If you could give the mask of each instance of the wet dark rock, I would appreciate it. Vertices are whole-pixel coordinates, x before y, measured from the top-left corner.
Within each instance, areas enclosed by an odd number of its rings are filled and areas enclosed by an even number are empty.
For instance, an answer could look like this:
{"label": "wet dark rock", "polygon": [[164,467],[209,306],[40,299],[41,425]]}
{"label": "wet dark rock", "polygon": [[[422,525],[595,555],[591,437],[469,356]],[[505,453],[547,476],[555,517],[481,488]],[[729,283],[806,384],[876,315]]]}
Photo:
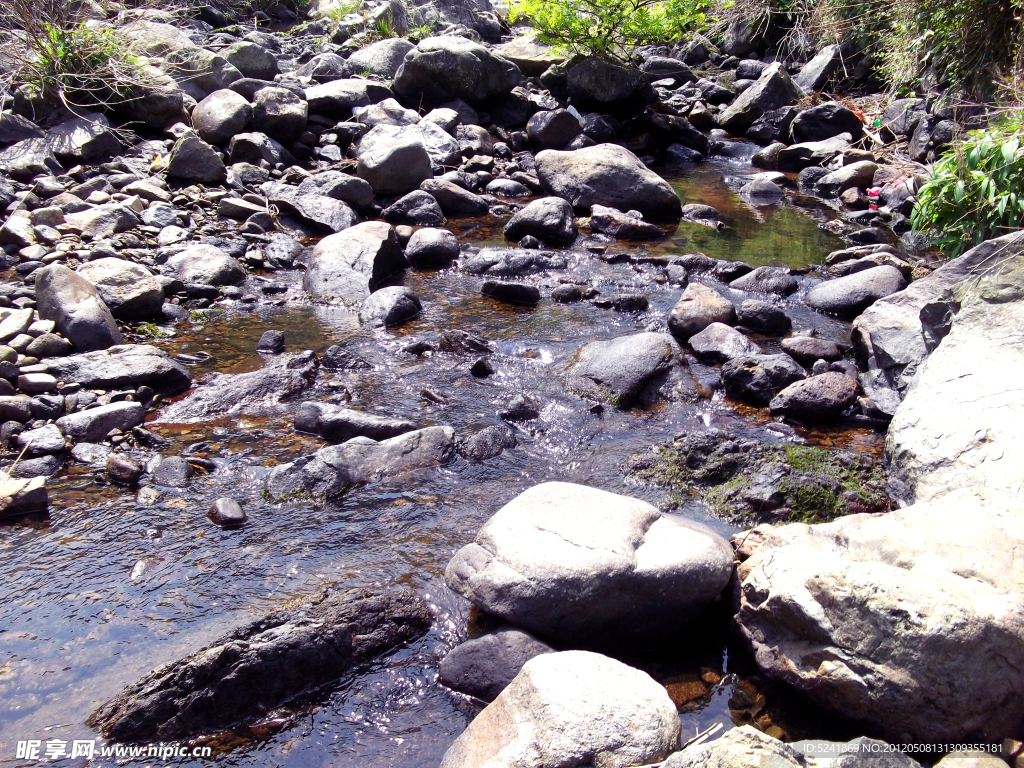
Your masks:
{"label": "wet dark rock", "polygon": [[447,230],[430,228],[422,228],[413,233],[409,240],[405,251],[406,257],[411,265],[418,268],[445,267],[458,258],[460,250],[458,240],[454,234]]}
{"label": "wet dark rock", "polygon": [[699,494],[710,510],[725,519],[747,522],[780,521],[821,522],[846,514],[888,510],[885,473],[880,460],[864,453],[797,445],[783,445],[739,438],[722,430],[712,429],[680,435],[657,451],[633,455],[626,462],[627,476],[669,487],[685,494]]}
{"label": "wet dark rock", "polygon": [[552,194],[569,201],[578,214],[587,215],[595,204],[608,206],[621,210],[637,210],[652,221],[679,219],[681,209],[681,202],[672,187],[648,168],[629,150],[615,145],[606,144],[567,152],[548,150],[539,153],[536,158],[538,176],[544,188]]}
{"label": "wet dark rock", "polygon": [[515,435],[511,429],[504,425],[491,425],[476,433],[466,440],[460,447],[460,453],[468,459],[475,461],[483,461],[500,455],[503,451],[515,448],[517,444]]}
{"label": "wet dark rock", "polygon": [[126,387],[134,388],[144,384],[165,395],[180,394],[191,386],[192,380],[186,369],[161,350],[147,345],[121,345],[107,349],[48,360],[50,372],[63,381],[80,384],[84,387],[114,390]]}
{"label": "wet dark rock", "polygon": [[172,149],[168,161],[167,172],[168,176],[194,182],[213,185],[220,184],[226,180],[226,168],[222,159],[215,149],[196,135],[190,133],[179,139]]}
{"label": "wet dark rock", "polygon": [[581,133],[582,128],[576,117],[566,110],[562,109],[538,112],[529,119],[526,129],[531,141],[542,149],[562,149]]}
{"label": "wet dark rock", "polygon": [[98,290],[89,281],[62,265],[54,264],[35,271],[35,297],[40,318],[54,321],[58,332],[70,341],[77,351],[87,352],[102,349],[123,343],[118,327]]}
{"label": "wet dark rock", "polygon": [[397,96],[405,103],[429,108],[440,106],[455,99],[460,99],[472,105],[478,105],[486,101],[506,95],[519,83],[521,76],[519,69],[513,63],[496,55],[483,46],[460,37],[442,36],[428,38],[419,43],[415,50],[409,52],[395,76],[394,89]]}
{"label": "wet dark rock", "polygon": [[420,190],[413,190],[382,211],[381,218],[390,223],[396,225],[404,224],[414,226],[435,226],[444,223],[444,214],[436,199],[426,191]]}
{"label": "wet dark rock", "polygon": [[811,366],[818,360],[824,360],[830,362],[842,359],[843,353],[838,344],[829,340],[807,336],[795,336],[782,340],[781,346],[783,351],[803,366]]}
{"label": "wet dark rock", "polygon": [[720,212],[712,206],[695,203],[691,203],[682,207],[681,212],[681,217],[685,220],[709,226],[715,229],[722,229],[725,225],[722,219]]}
{"label": "wet dark rock", "polygon": [[489,209],[487,201],[480,197],[450,182],[438,179],[426,179],[419,187],[430,194],[437,202],[445,216],[456,218],[465,217],[479,217],[487,214]]}
{"label": "wet dark rock", "polygon": [[722,379],[725,390],[729,396],[743,401],[765,406],[783,389],[793,383],[805,379],[807,373],[787,354],[755,354],[737,356],[726,362],[722,369]]}
{"label": "wet dark rock", "polygon": [[687,269],[680,264],[670,264],[665,269],[665,275],[669,283],[678,287],[686,288],[689,282],[689,273]]}
{"label": "wet dark rock", "polygon": [[353,352],[343,345],[331,345],[324,353],[321,359],[321,363],[323,367],[334,370],[367,370],[373,367],[371,364]]}
{"label": "wet dark rock", "polygon": [[551,269],[565,269],[567,265],[565,257],[555,252],[505,248],[484,248],[477,255],[464,259],[460,264],[460,269],[470,274],[498,277],[515,277]]}
{"label": "wet dark rock", "polygon": [[676,258],[673,263],[678,264],[691,272],[706,272],[715,269],[717,262],[713,259],[701,253],[692,253]]}
{"label": "wet dark rock", "polygon": [[190,463],[185,459],[179,456],[169,456],[162,459],[153,473],[153,483],[158,486],[173,487],[187,487],[195,472]]}
{"label": "wet dark rock", "polygon": [[501,419],[508,421],[525,421],[534,419],[538,417],[540,413],[541,404],[539,400],[533,396],[525,393],[518,393],[511,398],[503,409],[498,414]]}
{"label": "wet dark rock", "polygon": [[375,291],[364,299],[359,313],[361,322],[365,325],[373,327],[377,326],[394,327],[418,315],[422,310],[422,305],[419,299],[410,288],[402,286],[389,286]]}
{"label": "wet dark rock", "polygon": [[811,288],[805,297],[805,303],[816,310],[845,317],[855,316],[880,299],[902,290],[907,286],[907,282],[900,270],[890,265],[882,265],[824,282]]}
{"label": "wet dark rock", "polygon": [[849,133],[854,141],[859,140],[863,134],[864,124],[853,110],[839,102],[832,101],[822,103],[802,111],[794,118],[791,129],[794,142],[811,142],[822,141],[844,133]]}
{"label": "wet dark rock", "polygon": [[481,288],[481,293],[486,296],[509,303],[532,306],[538,304],[541,298],[539,289],[533,286],[523,284],[494,281],[486,281]]}
{"label": "wet dark rock", "polygon": [[488,357],[484,356],[477,359],[470,368],[470,373],[476,378],[485,378],[494,374],[495,370]]}
{"label": "wet dark rock", "polygon": [[330,498],[344,494],[352,485],[368,483],[386,477],[393,477],[413,470],[439,465],[448,460],[454,448],[454,430],[449,427],[429,427],[377,442],[367,437],[358,437],[341,444],[320,449],[314,454],[274,468],[266,480],[266,492],[271,498],[284,499],[306,495]]}
{"label": "wet dark rock", "polygon": [[[527,490],[497,512],[478,533],[475,541],[459,550],[446,567],[445,580],[451,588],[487,612],[545,638],[579,647],[613,647],[664,638],[692,621],[722,592],[733,572],[733,552],[726,541],[698,523],[666,518],[644,501],[574,484],[544,483]],[[644,544],[666,554],[645,565],[633,554]],[[565,611],[566,600],[571,599],[575,610]]]}
{"label": "wet dark rock", "polygon": [[729,284],[730,288],[747,292],[771,293],[784,296],[795,292],[798,287],[797,281],[792,276],[788,268],[780,267],[762,266],[754,269],[743,276],[733,280]]}
{"label": "wet dark rock", "polygon": [[724,363],[737,357],[758,354],[761,350],[744,335],[728,325],[718,322],[710,324],[703,330],[689,338],[688,342],[696,355],[702,359],[714,363]]}
{"label": "wet dark rock", "polygon": [[257,371],[239,374],[212,373],[207,375],[196,389],[185,398],[171,404],[161,411],[159,418],[166,423],[187,423],[236,414],[254,415],[279,411],[286,399],[306,391],[312,384],[316,375],[315,363],[310,356],[299,355],[280,355],[270,359],[265,367]]}
{"label": "wet dark rock", "polygon": [[685,290],[669,316],[668,326],[673,336],[682,341],[686,341],[713,323],[722,323],[733,326],[736,322],[736,310],[734,305],[711,287],[698,283],[690,283]]}
{"label": "wet dark rock", "polygon": [[742,302],[737,311],[737,320],[738,324],[755,331],[771,335],[781,335],[788,332],[792,326],[792,321],[783,309],[770,302],[751,299],[747,299]]}
{"label": "wet dark rock", "polygon": [[281,144],[262,133],[251,132],[237,135],[231,139],[228,151],[231,164],[246,163],[258,166],[262,161],[271,165],[295,163],[295,159]]}
{"label": "wet dark rock", "polygon": [[256,349],[257,353],[270,354],[279,354],[285,351],[285,337],[283,332],[276,330],[267,330],[261,336],[257,344]]}
{"label": "wet dark rock", "polygon": [[303,284],[304,290],[317,295],[348,301],[362,301],[388,277],[404,268],[406,261],[394,227],[382,222],[366,222],[325,238],[318,243],[311,254]]}
{"label": "wet dark rock", "polygon": [[664,237],[665,233],[657,226],[644,220],[639,216],[629,214],[638,212],[624,213],[616,209],[594,204],[591,210],[590,225],[592,231],[611,235],[620,239],[656,239]]}
{"label": "wet dark rock", "polygon": [[784,198],[785,194],[784,190],[777,184],[771,181],[764,179],[760,179],[749,182],[740,189],[740,195],[747,201],[754,205],[769,205],[778,202]]}
{"label": "wet dark rock", "polygon": [[558,197],[548,197],[533,201],[519,211],[509,220],[504,229],[505,238],[513,242],[519,242],[525,237],[531,235],[552,246],[567,246],[574,242],[578,234],[578,229],[572,207],[569,202]]}
{"label": "wet dark rock", "polygon": [[484,191],[488,194],[508,198],[516,198],[527,197],[532,194],[530,188],[516,181],[509,179],[497,179],[487,184]]}
{"label": "wet dark rock", "polygon": [[780,62],[768,66],[755,83],[744,91],[733,103],[720,114],[718,120],[723,129],[737,135],[742,135],[760,116],[766,112],[795,104],[804,95],[802,90],[792,82],[784,66]]}
{"label": "wet dark rock", "polygon": [[143,466],[126,454],[114,453],[108,459],[106,465],[106,474],[113,482],[124,485],[134,485],[140,480],[144,473]]}
{"label": "wet dark rock", "polygon": [[316,431],[321,437],[336,443],[342,443],[356,437],[364,437],[379,441],[388,439],[414,431],[416,427],[415,423],[405,420],[378,416],[368,412],[358,410],[329,408],[321,411],[316,423]]}
{"label": "wet dark rock", "polygon": [[438,336],[437,343],[440,350],[444,352],[463,355],[478,354],[485,354],[492,351],[489,342],[482,338],[461,330],[453,330],[451,331],[442,331]]}
{"label": "wet dark rock", "polygon": [[30,120],[9,110],[0,112],[0,148],[32,138],[44,138],[45,132]]}
{"label": "wet dark rock", "polygon": [[771,402],[769,407],[771,414],[811,422],[823,421],[835,418],[857,401],[857,383],[845,374],[833,372],[829,372],[793,384],[781,391]]}
{"label": "wet dark rock", "polygon": [[564,379],[567,387],[578,394],[622,407],[627,407],[640,397],[647,386],[682,363],[678,347],[668,334],[646,332],[604,341],[593,341],[583,345],[565,372]]}
{"label": "wet dark rock", "polygon": [[497,696],[515,677],[528,660],[540,654],[554,652],[553,648],[538,640],[528,633],[511,626],[504,626],[492,632],[470,639],[451,650],[441,662],[439,670],[439,682],[452,689],[485,701],[493,701]]}
{"label": "wet dark rock", "polygon": [[52,454],[29,459],[24,459],[15,466],[9,469],[8,473],[15,478],[30,478],[49,477],[57,473],[63,466],[65,462],[65,454]]}
{"label": "wet dark rock", "polygon": [[654,102],[657,97],[645,73],[631,67],[626,67],[592,56],[568,67],[566,85],[573,102],[578,108],[612,114],[622,111],[631,112]]}
{"label": "wet dark rock", "polygon": [[18,435],[16,443],[18,448],[25,451],[27,455],[32,456],[46,455],[63,452],[66,448],[64,436],[59,428],[52,423],[38,428],[24,431]]}
{"label": "wet dark rock", "polygon": [[163,665],[93,712],[87,723],[108,737],[122,741],[174,739],[228,728],[247,719],[256,720],[296,696],[335,681],[354,664],[369,659],[425,633],[433,620],[424,600],[405,587],[374,591],[329,585],[311,597],[286,606],[237,629],[190,656]]}

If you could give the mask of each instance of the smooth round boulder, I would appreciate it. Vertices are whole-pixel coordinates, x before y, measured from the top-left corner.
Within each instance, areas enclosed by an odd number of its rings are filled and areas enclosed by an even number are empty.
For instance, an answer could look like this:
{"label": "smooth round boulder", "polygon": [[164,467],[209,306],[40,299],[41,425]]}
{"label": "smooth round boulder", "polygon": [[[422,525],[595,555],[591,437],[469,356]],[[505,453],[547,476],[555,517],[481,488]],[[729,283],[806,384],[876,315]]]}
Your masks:
{"label": "smooth round boulder", "polygon": [[698,617],[719,595],[732,576],[733,553],[726,540],[694,521],[663,518],[656,508],[640,500],[574,484],[551,482],[530,488],[498,511],[480,530],[474,542],[460,549],[446,567],[445,578],[450,587],[486,612],[532,632],[539,637],[578,647],[610,647],[660,642]]}
{"label": "smooth round boulder", "polygon": [[388,133],[388,140],[360,146],[358,157],[357,175],[369,183],[376,194],[383,196],[404,194],[418,188],[423,181],[432,177],[432,162],[420,134],[412,130]]}
{"label": "smooth round boulder", "polygon": [[413,233],[406,246],[406,256],[410,264],[416,268],[445,267],[458,258],[460,250],[457,237],[448,230],[433,228],[422,228]]}
{"label": "smooth round boulder", "polygon": [[225,144],[237,134],[244,132],[252,119],[252,105],[242,96],[231,89],[221,89],[210,94],[194,108],[191,116],[193,125],[203,140],[211,144]]}
{"label": "smooth round boulder", "polygon": [[766,355],[765,354],[737,356],[723,365],[721,374],[724,388],[727,394],[733,398],[758,405],[767,406],[777,393],[789,385],[806,378],[806,372],[790,356],[783,354]]}
{"label": "smooth round boulder", "polygon": [[853,317],[865,310],[876,301],[904,289],[908,283],[900,270],[890,265],[882,265],[821,283],[810,289],[805,297],[805,304],[818,311],[843,317]]}
{"label": "smooth round boulder", "polygon": [[262,46],[249,41],[244,40],[233,44],[222,50],[220,54],[246,78],[269,81],[273,81],[279,70],[277,58],[273,53]]}
{"label": "smooth round boulder", "polygon": [[689,343],[695,354],[703,360],[714,363],[724,363],[736,357],[757,354],[760,350],[757,345],[744,335],[730,326],[725,324],[716,322],[711,324],[700,332],[690,337]]}
{"label": "smooth round boulder", "polygon": [[528,633],[512,626],[504,626],[492,632],[470,639],[451,650],[441,662],[439,669],[439,682],[452,689],[488,702],[493,701],[519,673],[525,663],[536,656],[546,653],[553,653],[554,649],[538,640]]}
{"label": "smooth round boulder", "polygon": [[373,292],[364,300],[360,312],[360,320],[365,325],[373,327],[377,326],[390,327],[396,326],[417,315],[422,311],[422,304],[412,290],[403,286],[389,286]]}
{"label": "smooth round boulder", "polygon": [[564,375],[566,387],[583,396],[614,404],[619,407],[628,407],[642,395],[647,386],[672,369],[683,364],[678,348],[670,336],[664,333],[644,332],[607,340],[587,342],[580,349]]}
{"label": "smooth round boulder", "polygon": [[504,237],[511,242],[520,242],[525,236],[532,236],[550,246],[564,246],[571,245],[578,235],[578,226],[570,203],[558,197],[546,197],[533,201],[512,216],[504,228]]}
{"label": "smooth round boulder", "polygon": [[95,286],[114,317],[130,321],[145,320],[159,317],[164,299],[164,290],[153,274],[145,267],[123,259],[108,257],[86,262],[75,271]]}
{"label": "smooth round boulder", "polygon": [[787,417],[809,422],[826,421],[837,417],[857,401],[857,382],[845,374],[836,372],[828,372],[792,384],[781,391],[769,404],[771,415]]}
{"label": "smooth round boulder", "polygon": [[226,179],[226,167],[221,157],[211,145],[196,135],[190,132],[179,139],[171,149],[166,173],[168,177],[210,185],[222,184]]}
{"label": "smooth round boulder", "polygon": [[97,289],[87,280],[61,264],[52,264],[35,271],[35,295],[39,318],[47,320],[53,320],[57,331],[72,343],[76,351],[83,352],[103,349],[124,343],[117,324]]}
{"label": "smooth round boulder", "polygon": [[854,111],[840,102],[832,101],[822,103],[799,112],[792,121],[790,128],[794,143],[822,141],[846,133],[850,134],[853,141],[859,140],[863,134],[864,124]]}
{"label": "smooth round boulder", "polygon": [[678,747],[680,726],[678,713],[665,688],[641,671],[599,654],[579,650],[538,655],[526,662],[518,676],[470,724],[443,756],[440,768],[498,768],[505,765],[520,768],[543,768],[592,765],[611,768],[657,764]]}
{"label": "smooth round boulder", "polygon": [[803,366],[809,366],[818,360],[824,360],[828,362],[834,362],[842,359],[843,353],[838,344],[829,340],[807,336],[795,336],[782,340],[781,345],[783,351]]}
{"label": "smooth round boulder", "polygon": [[383,210],[381,218],[389,223],[396,225],[421,226],[428,227],[440,225],[444,222],[444,214],[436,199],[427,192],[420,190],[413,190]]}
{"label": "smooth round boulder", "polygon": [[459,99],[471,105],[478,105],[489,100],[506,96],[520,82],[521,74],[515,64],[493,53],[485,47],[462,37],[450,36],[424,38],[415,48],[407,53],[395,76],[393,89],[398,98],[410,106],[434,108]]}
{"label": "smooth round boulder", "polygon": [[235,285],[245,280],[245,271],[239,262],[217,247],[206,244],[197,244],[190,247],[181,253],[171,257],[166,263],[167,272],[176,277],[186,284],[202,284],[215,286],[226,285]]}
{"label": "smooth round boulder", "polygon": [[310,256],[303,282],[303,290],[318,296],[350,301],[362,301],[388,277],[405,268],[406,262],[396,231],[392,226],[383,222],[370,221],[359,224],[325,238],[316,245]]}
{"label": "smooth round boulder", "polygon": [[679,220],[682,208],[680,199],[671,185],[649,169],[629,149],[611,144],[600,145],[569,151],[545,150],[536,155],[537,174],[543,187],[552,194],[571,202],[575,211],[581,215],[588,215],[594,203],[624,211],[637,210],[650,221]]}
{"label": "smooth round boulder", "polygon": [[686,341],[706,328],[713,323],[721,323],[734,326],[737,318],[735,305],[712,288],[700,283],[690,283],[685,290],[669,316],[668,326],[673,336],[682,341]]}
{"label": "smooth round boulder", "polygon": [[798,287],[797,281],[792,276],[788,268],[767,266],[762,266],[754,269],[729,283],[730,288],[747,292],[768,293],[785,296],[795,292]]}
{"label": "smooth round boulder", "polygon": [[398,37],[379,41],[354,52],[347,60],[347,72],[352,75],[360,75],[367,74],[389,80],[393,79],[402,65],[407,54],[415,48],[413,44],[402,38]]}
{"label": "smooth round boulder", "polygon": [[503,302],[522,305],[533,306],[540,302],[540,290],[534,286],[516,283],[497,281],[486,281],[481,288],[481,294]]}
{"label": "smooth round boulder", "polygon": [[757,332],[769,335],[780,335],[788,332],[792,327],[792,322],[788,315],[781,308],[770,302],[751,299],[747,299],[742,302],[737,311],[737,320],[738,324]]}

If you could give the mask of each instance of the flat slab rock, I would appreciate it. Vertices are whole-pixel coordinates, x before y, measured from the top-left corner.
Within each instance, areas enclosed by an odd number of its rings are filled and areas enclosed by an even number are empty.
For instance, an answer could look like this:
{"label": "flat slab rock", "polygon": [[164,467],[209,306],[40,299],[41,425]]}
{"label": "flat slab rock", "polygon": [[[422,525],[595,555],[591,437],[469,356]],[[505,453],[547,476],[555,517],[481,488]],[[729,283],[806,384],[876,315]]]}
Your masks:
{"label": "flat slab rock", "polygon": [[447,585],[485,611],[547,639],[578,647],[614,646],[626,640],[655,643],[700,615],[727,585],[732,572],[733,552],[725,540],[698,523],[666,518],[644,501],[575,484],[552,482],[530,488],[503,507],[480,530],[475,541],[459,550],[448,564],[445,574]]}
{"label": "flat slab rock", "polygon": [[144,384],[165,395],[174,395],[186,391],[192,384],[191,376],[185,368],[156,347],[145,345],[117,345],[107,349],[59,358],[52,358],[47,361],[51,374],[60,380],[80,384],[86,388],[116,389],[129,386],[134,387]]}
{"label": "flat slab rock", "polygon": [[454,429],[445,426],[420,429],[378,442],[368,437],[357,437],[339,445],[325,447],[310,456],[276,467],[267,478],[265,488],[266,494],[275,499],[306,496],[338,496],[354,485],[368,483],[381,478],[443,463],[449,458],[454,448]]}
{"label": "flat slab rock", "polygon": [[423,598],[407,588],[371,589],[345,589],[331,584],[308,598],[301,599],[235,630],[194,653],[157,668],[96,710],[86,722],[109,738],[124,742],[175,739],[227,729],[241,722],[256,720],[298,695],[337,680],[353,664],[383,653],[425,633],[434,619]]}

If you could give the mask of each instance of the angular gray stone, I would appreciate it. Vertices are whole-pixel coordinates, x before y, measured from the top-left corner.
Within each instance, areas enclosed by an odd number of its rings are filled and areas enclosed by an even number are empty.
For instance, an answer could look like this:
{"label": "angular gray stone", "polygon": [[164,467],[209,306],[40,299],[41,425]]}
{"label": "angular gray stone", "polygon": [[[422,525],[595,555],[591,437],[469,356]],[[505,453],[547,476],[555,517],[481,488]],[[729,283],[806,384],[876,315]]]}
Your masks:
{"label": "angular gray stone", "polygon": [[69,383],[77,383],[86,388],[96,388],[112,390],[128,387],[135,388],[144,384],[157,391],[166,395],[180,394],[191,386],[192,380],[186,369],[161,350],[147,345],[119,345],[107,349],[48,360],[49,369],[54,376]]}
{"label": "angular gray stone", "polygon": [[368,412],[344,408],[323,410],[316,422],[316,431],[323,438],[339,444],[357,437],[363,437],[378,441],[387,440],[416,430],[415,424],[406,420],[378,416]]}
{"label": "angular gray stone", "polygon": [[581,133],[582,127],[578,119],[571,113],[563,109],[539,111],[528,120],[526,128],[527,132],[531,141],[542,149],[562,149]]}
{"label": "angular gray stone", "polygon": [[226,169],[223,161],[213,147],[191,132],[179,139],[171,150],[167,170],[167,176],[212,185],[223,183],[226,179]]}
{"label": "angular gray stone", "polygon": [[355,176],[337,171],[324,171],[305,178],[298,186],[297,190],[299,194],[316,194],[342,201],[358,209],[368,208],[373,202],[373,188],[364,180]]}
{"label": "angular gray stone", "polygon": [[730,288],[747,292],[771,293],[784,296],[795,292],[798,286],[797,281],[792,276],[788,268],[781,267],[761,266],[728,283]]}
{"label": "angular gray stone", "polygon": [[310,257],[303,283],[304,290],[320,296],[329,296],[346,301],[362,301],[389,276],[405,268],[406,261],[394,227],[382,222],[364,222],[339,233],[326,237],[317,244]]}
{"label": "angular gray stone", "polygon": [[310,114],[318,114],[330,117],[346,119],[351,117],[353,108],[366,106],[384,100],[392,95],[389,89],[370,80],[354,79],[340,79],[307,88],[305,94]]}
{"label": "angular gray stone", "polygon": [[141,424],[145,416],[145,409],[139,402],[121,401],[67,415],[57,420],[56,425],[64,435],[79,442],[99,442],[112,430],[117,429],[126,432]]}
{"label": "angular gray stone", "polygon": [[223,57],[206,49],[190,46],[183,46],[165,56],[167,71],[178,83],[180,88],[198,101],[210,93],[226,88],[232,83],[243,78],[243,74]]}
{"label": "angular gray stone", "polygon": [[713,323],[723,323],[727,325],[735,325],[737,318],[735,305],[712,288],[700,283],[692,282],[686,288],[669,316],[668,327],[674,337],[682,341],[686,341]]}
{"label": "angular gray stone", "polygon": [[60,428],[52,423],[38,428],[24,431],[17,437],[17,446],[25,451],[26,455],[31,456],[45,455],[64,452],[65,448],[64,436]]}
{"label": "angular gray stone", "polygon": [[835,198],[848,189],[865,189],[872,185],[874,175],[878,167],[873,161],[859,161],[827,174],[818,179],[813,186],[816,195],[826,198]]}
{"label": "angular gray stone", "polygon": [[403,286],[389,286],[375,291],[363,300],[359,315],[362,323],[367,326],[373,327],[377,326],[392,327],[399,325],[419,314],[422,310],[422,305],[419,299],[410,288]]}
{"label": "angular gray stone", "polygon": [[452,183],[441,179],[427,179],[421,183],[420,188],[430,194],[437,202],[445,216],[455,218],[477,217],[486,215],[489,209],[487,200]]}
{"label": "angular gray stone", "polygon": [[603,144],[568,152],[547,149],[536,156],[537,173],[541,183],[548,192],[569,201],[578,214],[587,215],[595,203],[623,210],[637,210],[653,221],[677,219],[681,216],[681,201],[671,186],[649,169],[629,150],[615,145]]}
{"label": "angular gray stone", "polygon": [[646,387],[671,369],[681,365],[679,349],[671,337],[664,333],[644,332],[605,341],[592,341],[583,345],[564,374],[567,387],[579,394],[625,407],[638,398]]}
{"label": "angular gray stone", "polygon": [[359,217],[348,204],[339,199],[315,193],[302,193],[300,188],[274,181],[270,181],[260,185],[260,190],[270,202],[278,205],[308,222],[330,230],[335,233],[343,231],[359,222]]}
{"label": "angular gray stone", "polygon": [[809,61],[803,67],[800,72],[794,79],[794,83],[807,93],[820,90],[843,67],[843,58],[840,46],[835,44],[825,46]]}
{"label": "angular gray stone", "polygon": [[829,372],[790,384],[771,400],[769,408],[772,415],[789,417],[804,421],[813,422],[829,420],[837,417],[856,402],[857,394],[857,383],[846,374],[835,372]]}
{"label": "angular gray stone", "polygon": [[532,487],[501,508],[479,531],[474,542],[458,550],[444,572],[447,585],[482,609],[544,638],[579,647],[617,647],[622,643],[651,642],[654,637],[665,638],[696,619],[724,589],[732,574],[733,551],[723,539],[698,523],[662,517],[655,508],[640,500],[574,484],[551,482]]}
{"label": "angular gray stone", "polygon": [[405,195],[383,211],[380,217],[394,225],[423,226],[434,226],[444,223],[444,215],[436,199],[427,192],[417,189]]}
{"label": "angular gray stone", "polygon": [[383,196],[403,194],[419,187],[421,182],[432,177],[432,161],[419,131],[393,126],[378,126],[369,133],[379,132],[364,146],[361,140],[358,152],[357,175],[369,183],[376,194]]}
{"label": "angular gray stone", "polygon": [[47,134],[47,142],[58,160],[71,164],[78,162],[85,163],[97,162],[116,154],[121,150],[121,143],[112,131],[108,119],[101,114],[86,112],[51,129]]}
{"label": "angular gray stone", "polygon": [[251,78],[272,81],[279,72],[277,57],[273,53],[262,46],[252,42],[243,40],[229,46],[220,52],[224,59],[238,70],[244,78]]}
{"label": "angular gray stone", "polygon": [[393,38],[379,41],[354,52],[347,60],[348,72],[353,75],[367,73],[390,81],[395,77],[407,54],[415,48],[413,44],[402,38]]}
{"label": "angular gray stone", "polygon": [[184,251],[169,258],[166,263],[166,271],[179,279],[184,283],[198,283],[217,286],[238,284],[245,279],[245,272],[241,264],[221,249],[208,244],[196,244],[189,247]]}
{"label": "angular gray stone", "polygon": [[132,210],[119,203],[110,203],[89,208],[77,213],[66,213],[64,223],[81,229],[83,238],[97,240],[110,237],[115,234],[132,229],[140,224],[140,220]]}
{"label": "angular gray stone", "polygon": [[755,354],[737,356],[723,364],[721,375],[725,391],[731,397],[766,407],[780,391],[791,384],[806,378],[806,371],[787,354]]}
{"label": "angular gray stone", "polygon": [[97,289],[88,281],[63,265],[53,264],[36,271],[35,293],[38,313],[42,319],[54,321],[56,329],[80,352],[104,349],[124,343],[115,321]]}
{"label": "angular gray stone", "polygon": [[698,357],[713,363],[723,363],[738,357],[760,354],[761,349],[746,336],[728,325],[715,321],[698,333],[690,337],[688,343]]}
{"label": "angular gray stone", "polygon": [[77,273],[95,286],[107,306],[115,317],[127,320],[146,320],[159,316],[164,300],[164,292],[162,287],[149,270],[142,266],[126,260],[108,257],[87,262],[78,268]]}
{"label": "angular gray stone", "polygon": [[657,239],[665,236],[664,232],[657,226],[633,215],[626,214],[617,209],[594,204],[591,209],[590,226],[592,231],[610,235],[619,239],[629,239],[636,240]]}
{"label": "angular gray stone", "polygon": [[805,94],[791,79],[781,63],[775,63],[766,68],[758,80],[748,88],[727,108],[718,117],[719,125],[726,130],[741,136],[764,112],[795,104]]}
{"label": "angular gray stone", "polygon": [[255,131],[261,132],[285,145],[289,145],[297,141],[306,129],[308,114],[308,103],[288,89],[271,87],[258,90],[254,97],[252,107],[252,126]]}
{"label": "angular gray stone", "polygon": [[0,171],[19,181],[30,181],[34,176],[46,174],[61,174],[63,170],[51,151],[49,144],[45,138],[29,138],[14,144],[0,151]]}

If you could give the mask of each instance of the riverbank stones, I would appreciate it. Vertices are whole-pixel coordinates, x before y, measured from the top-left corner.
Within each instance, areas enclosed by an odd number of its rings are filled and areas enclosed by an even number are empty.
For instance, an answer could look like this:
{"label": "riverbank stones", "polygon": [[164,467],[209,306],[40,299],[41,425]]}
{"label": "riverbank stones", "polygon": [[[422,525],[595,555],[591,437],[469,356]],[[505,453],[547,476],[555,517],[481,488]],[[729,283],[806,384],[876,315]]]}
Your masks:
{"label": "riverbank stones", "polygon": [[542,637],[575,647],[605,647],[626,644],[657,644],[699,616],[724,589],[732,573],[733,554],[726,541],[697,522],[665,518],[654,507],[642,501],[580,485],[552,481],[527,490],[496,513],[481,529],[474,542],[460,549],[447,566],[445,577],[450,587],[485,611]]}

